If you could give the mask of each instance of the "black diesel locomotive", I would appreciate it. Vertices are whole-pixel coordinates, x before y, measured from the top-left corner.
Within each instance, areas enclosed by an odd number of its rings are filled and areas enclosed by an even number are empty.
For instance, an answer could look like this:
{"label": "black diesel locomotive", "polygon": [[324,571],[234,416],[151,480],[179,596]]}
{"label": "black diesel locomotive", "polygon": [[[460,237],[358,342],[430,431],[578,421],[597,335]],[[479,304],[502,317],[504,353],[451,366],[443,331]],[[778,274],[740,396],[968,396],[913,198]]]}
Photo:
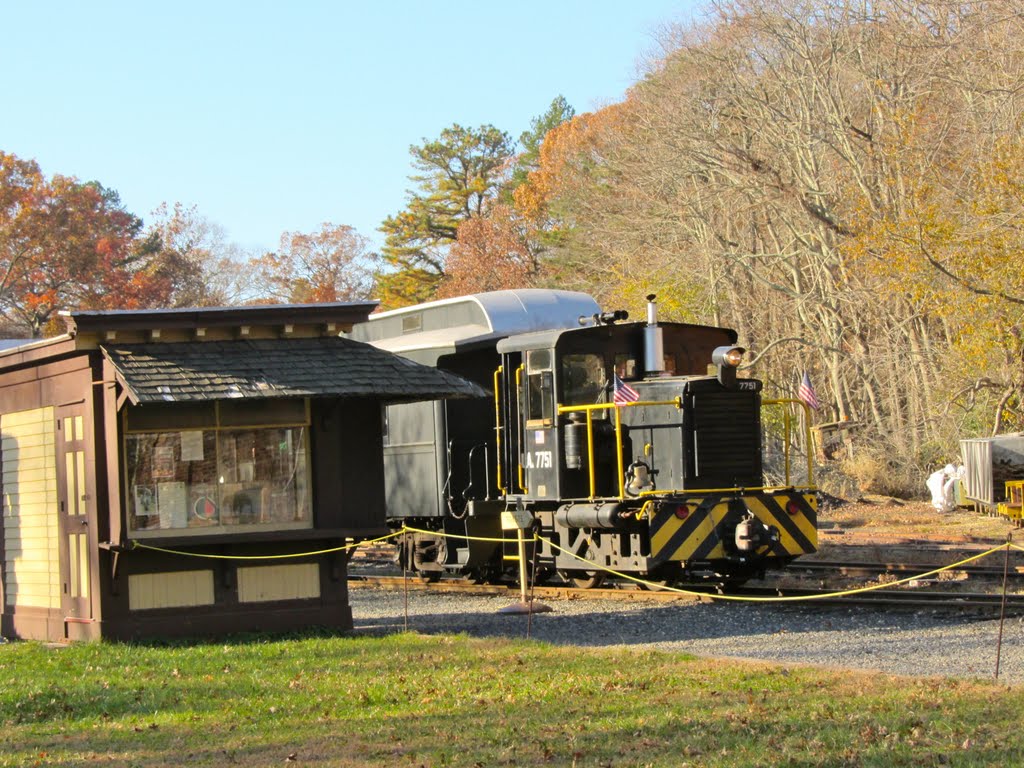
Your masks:
{"label": "black diesel locomotive", "polygon": [[389,524],[421,531],[403,536],[400,556],[426,579],[450,573],[488,581],[515,571],[517,528],[540,534],[527,556],[540,577],[556,572],[579,586],[597,586],[609,570],[660,583],[706,579],[732,585],[816,550],[816,495],[812,485],[766,487],[762,462],[761,381],[735,375],[742,352],[731,329],[657,321],[654,297],[649,297],[647,322],[626,322],[626,312],[602,313],[591,297],[573,292],[532,289],[485,293],[382,313],[353,330],[352,337],[453,372],[494,391],[493,398],[388,406],[385,416],[385,467]]}

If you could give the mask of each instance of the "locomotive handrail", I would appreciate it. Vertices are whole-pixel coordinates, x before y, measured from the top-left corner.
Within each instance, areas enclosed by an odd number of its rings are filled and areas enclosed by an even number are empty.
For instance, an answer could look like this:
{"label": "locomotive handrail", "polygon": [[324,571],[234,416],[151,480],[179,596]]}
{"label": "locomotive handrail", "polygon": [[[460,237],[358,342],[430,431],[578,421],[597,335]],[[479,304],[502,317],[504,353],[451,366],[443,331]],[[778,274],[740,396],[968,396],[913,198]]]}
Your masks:
{"label": "locomotive handrail", "polygon": [[[809,408],[802,400],[791,398],[763,400],[761,406],[786,405],[799,405],[804,409],[805,438],[807,465],[807,478],[809,486],[814,487],[813,437],[810,425],[811,421]],[[786,484],[790,485],[790,447],[791,415],[789,408],[784,408],[784,456]]]}
{"label": "locomotive handrail", "polygon": [[592,423],[594,412],[611,409],[615,409],[615,425],[619,499],[625,500],[625,483],[622,450],[622,437],[621,408],[661,405],[670,405],[682,409],[682,397],[677,397],[672,400],[656,401],[636,401],[622,404],[612,403],[602,403],[566,406],[558,405],[555,412],[560,415],[576,412],[584,412],[586,416],[587,432],[589,488],[589,499],[593,500],[596,496],[596,475],[594,463],[594,447]]}
{"label": "locomotive handrail", "polygon": [[484,475],[485,501],[491,501],[491,491],[489,471],[489,446],[485,443],[477,443],[470,448],[467,454],[467,474],[469,478],[469,483],[461,493],[463,499],[467,501],[471,500],[469,494],[473,489],[475,485],[473,475],[473,462],[474,456],[479,449],[482,449],[484,454]]}
{"label": "locomotive handrail", "polygon": [[569,413],[575,411],[588,411],[607,410],[613,408],[626,408],[642,406],[665,405],[671,405],[682,409],[682,397],[677,397],[670,400],[648,401],[636,401],[628,403],[619,404],[611,403],[602,403],[566,406],[558,405],[556,411],[560,414]]}
{"label": "locomotive handrail", "polygon": [[638,497],[683,495],[691,496],[705,494],[724,494],[731,493],[764,492],[774,493],[788,491],[816,491],[816,485],[811,484],[807,485],[776,485],[754,486],[743,486],[719,488],[658,489],[638,492]]}
{"label": "locomotive handrail", "polygon": [[503,483],[502,468],[503,459],[501,438],[502,430],[502,423],[500,401],[500,378],[504,368],[500,364],[494,373],[495,424],[495,429],[496,449],[497,455],[496,466],[497,472],[496,481],[498,489],[501,494],[508,493]]}
{"label": "locomotive handrail", "polygon": [[[594,412],[615,409],[615,426],[619,499],[625,501],[625,482],[622,452],[622,437],[621,408],[648,406],[673,406],[680,410],[683,406],[681,396],[671,400],[649,401],[637,401],[622,404],[604,403],[564,406],[558,405],[555,411],[560,415],[583,411],[586,415],[587,433],[588,467],[590,500],[596,498],[596,487],[592,422]],[[791,419],[790,412],[788,408],[784,412],[785,438],[785,484],[773,485],[712,489],[689,489],[641,491],[637,496],[707,493],[729,493],[747,491],[766,491],[797,487],[791,481],[790,441]],[[798,487],[815,491],[813,460],[809,412],[806,404],[796,399],[774,399],[762,401],[762,406],[796,404],[804,408],[806,417],[807,461],[807,484]]]}
{"label": "locomotive handrail", "polygon": [[[524,482],[524,470],[521,458],[521,454],[525,440],[524,433],[523,418],[517,418],[518,452],[520,455],[520,459],[517,464],[518,470],[517,479],[520,490],[524,493],[530,493]],[[516,412],[522,415],[522,375],[525,369],[525,365],[520,365],[516,370],[515,378],[516,384]]]}

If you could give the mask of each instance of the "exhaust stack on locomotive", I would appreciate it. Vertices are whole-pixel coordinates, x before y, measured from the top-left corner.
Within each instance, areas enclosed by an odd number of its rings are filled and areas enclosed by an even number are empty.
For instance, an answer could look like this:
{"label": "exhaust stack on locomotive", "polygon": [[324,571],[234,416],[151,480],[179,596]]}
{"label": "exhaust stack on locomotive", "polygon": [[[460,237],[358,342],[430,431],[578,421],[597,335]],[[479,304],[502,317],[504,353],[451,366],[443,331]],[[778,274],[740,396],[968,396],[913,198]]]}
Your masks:
{"label": "exhaust stack on locomotive", "polygon": [[665,372],[664,355],[664,345],[662,329],[658,326],[657,315],[656,295],[651,294],[646,297],[647,302],[647,325],[644,329],[644,368],[648,376],[660,375]]}

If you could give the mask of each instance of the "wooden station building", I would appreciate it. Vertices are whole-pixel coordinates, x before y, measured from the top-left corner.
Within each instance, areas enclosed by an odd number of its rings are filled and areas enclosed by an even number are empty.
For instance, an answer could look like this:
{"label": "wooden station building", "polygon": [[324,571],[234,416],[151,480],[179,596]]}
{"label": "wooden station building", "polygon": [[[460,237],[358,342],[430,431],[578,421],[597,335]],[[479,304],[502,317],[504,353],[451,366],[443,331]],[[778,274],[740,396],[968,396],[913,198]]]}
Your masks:
{"label": "wooden station building", "polygon": [[67,312],[68,334],[0,351],[0,467],[2,471],[2,514],[0,524],[0,635],[49,640],[146,637],[324,626],[350,629],[345,543],[386,534],[382,450],[383,404],[485,394],[461,378],[338,335],[368,318],[375,302],[176,310]]}

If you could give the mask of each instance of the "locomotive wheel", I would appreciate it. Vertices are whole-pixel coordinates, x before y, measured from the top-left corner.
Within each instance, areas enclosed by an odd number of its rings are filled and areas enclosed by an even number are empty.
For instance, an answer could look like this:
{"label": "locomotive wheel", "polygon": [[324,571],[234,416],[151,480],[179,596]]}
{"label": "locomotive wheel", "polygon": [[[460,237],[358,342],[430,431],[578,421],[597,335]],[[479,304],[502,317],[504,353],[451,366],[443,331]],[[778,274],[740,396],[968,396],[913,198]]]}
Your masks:
{"label": "locomotive wheel", "polygon": [[666,588],[672,586],[672,581],[668,579],[655,579],[648,577],[643,582],[638,584],[638,585],[642,590],[655,592],[664,590]]}
{"label": "locomotive wheel", "polygon": [[720,574],[716,580],[721,590],[728,591],[740,588],[749,580],[760,574],[756,571],[752,570],[738,570],[732,573]]}
{"label": "locomotive wheel", "polygon": [[604,581],[606,573],[602,571],[565,570],[558,573],[563,580],[579,589],[593,589],[599,587]]}
{"label": "locomotive wheel", "polygon": [[533,585],[540,586],[546,584],[554,576],[555,571],[549,568],[538,568],[535,577],[531,578],[530,581]]}
{"label": "locomotive wheel", "polygon": [[682,573],[681,569],[677,563],[670,563],[651,571],[644,579],[640,586],[643,589],[649,591],[659,591],[667,587],[671,587],[680,580]]}
{"label": "locomotive wheel", "polygon": [[727,592],[742,587],[749,580],[746,578],[741,578],[738,577],[734,578],[729,578],[721,581],[719,585],[721,590]]}

